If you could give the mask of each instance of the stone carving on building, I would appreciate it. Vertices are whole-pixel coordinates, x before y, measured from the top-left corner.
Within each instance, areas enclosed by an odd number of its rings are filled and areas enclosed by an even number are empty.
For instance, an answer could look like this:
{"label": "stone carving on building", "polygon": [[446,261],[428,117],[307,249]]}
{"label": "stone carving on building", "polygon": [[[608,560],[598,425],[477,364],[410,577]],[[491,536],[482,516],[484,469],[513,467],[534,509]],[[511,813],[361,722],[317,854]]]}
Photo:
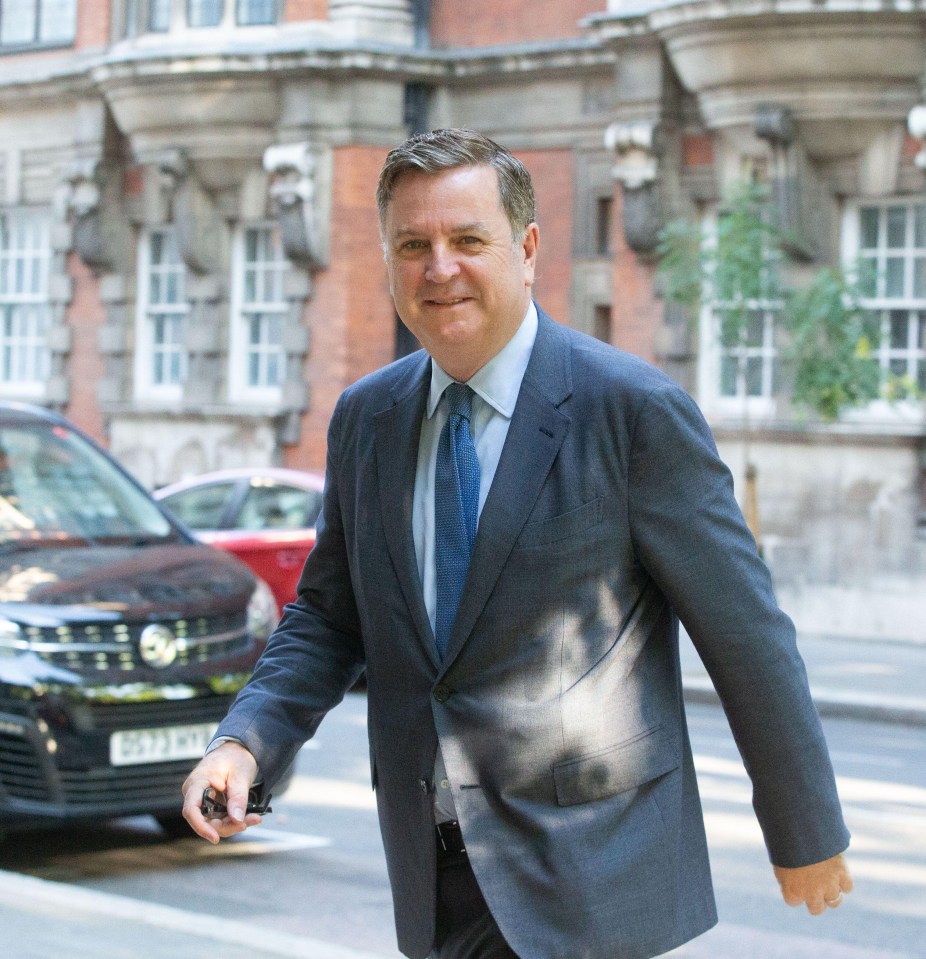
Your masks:
{"label": "stone carving on building", "polygon": [[651,120],[635,120],[613,123],[606,129],[604,140],[606,148],[617,154],[617,162],[611,171],[613,176],[623,187],[623,228],[626,242],[637,254],[651,254],[656,250],[660,230],[663,224],[663,216],[659,185],[659,159],[658,122]]}
{"label": "stone carving on building", "polygon": [[126,251],[130,249],[128,224],[122,211],[118,178],[111,175],[104,163],[94,156],[73,161],[66,169],[64,177],[65,215],[70,218],[72,246],[82,261],[97,274],[124,269],[129,265],[125,259]]}
{"label": "stone carving on building", "polygon": [[176,229],[180,255],[188,267],[196,274],[210,274],[222,271],[225,260],[225,239],[226,227],[214,199],[198,180],[193,165],[184,150],[173,149],[164,152],[156,161],[163,179],[164,186],[169,194],[172,219]]}
{"label": "stone carving on building", "polygon": [[[813,189],[811,167],[799,144],[793,114],[788,106],[775,103],[757,105],[754,116],[754,131],[757,137],[768,144],[770,153],[769,178],[770,195],[783,247],[792,256],[800,260],[813,260],[818,253],[813,230],[808,218],[808,195]],[[817,209],[817,217],[822,212]]]}
{"label": "stone carving on building", "polygon": [[328,252],[326,218],[322,214],[322,189],[319,180],[320,163],[308,142],[272,146],[265,151],[263,159],[264,170],[271,176],[270,194],[273,203],[284,249],[288,258],[313,270],[321,269],[326,265]]}

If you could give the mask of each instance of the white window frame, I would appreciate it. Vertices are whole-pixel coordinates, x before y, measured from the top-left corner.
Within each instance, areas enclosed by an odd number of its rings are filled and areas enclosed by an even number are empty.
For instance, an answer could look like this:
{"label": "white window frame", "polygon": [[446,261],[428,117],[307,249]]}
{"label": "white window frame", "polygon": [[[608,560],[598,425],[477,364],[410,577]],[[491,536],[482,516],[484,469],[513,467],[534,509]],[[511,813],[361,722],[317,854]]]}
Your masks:
{"label": "white window frame", "polygon": [[[897,196],[868,200],[861,198],[846,204],[842,225],[842,248],[843,268],[852,274],[859,269],[864,255],[874,252],[878,266],[877,288],[874,297],[863,297],[861,302],[865,310],[879,315],[881,340],[874,353],[885,379],[891,372],[896,372],[896,363],[903,363],[906,373],[923,388],[926,384],[926,235],[920,247],[915,245],[913,209],[922,206],[926,217],[926,204],[917,196]],[[907,210],[904,247],[887,247],[883,221],[879,216],[878,246],[867,248],[862,247],[862,209],[867,208],[886,210],[890,207],[903,207]],[[911,396],[891,404],[884,400],[876,400],[863,409],[853,411],[848,415],[853,419],[924,420],[923,399]],[[887,276],[880,268],[887,261],[889,252],[904,263],[902,291],[889,296],[886,287]],[[906,313],[908,318],[906,343],[900,347],[891,344],[891,313]],[[921,272],[921,288],[917,297],[914,283],[917,262]]]}
{"label": "white window frame", "polygon": [[206,0],[126,0],[127,6],[125,21],[126,27],[125,36],[135,36],[146,34],[163,35],[167,33],[190,30],[197,32],[224,31],[236,29],[261,27],[276,28],[283,20],[283,5],[281,0],[270,0],[272,16],[271,21],[252,21],[242,16],[242,12],[247,13],[249,5],[264,0],[218,0],[220,5],[218,21],[205,25],[197,24],[193,15]]}
{"label": "white window frame", "polygon": [[[73,44],[76,36],[76,24],[77,0],[0,0],[0,49],[42,46],[67,46]],[[30,20],[32,29],[30,36],[10,38],[8,32],[3,28],[8,26],[10,11],[13,15],[13,22]]]}
{"label": "white window frame", "polygon": [[[283,342],[289,305],[284,296],[286,272],[291,268],[283,250],[276,225],[263,222],[240,225],[235,231],[233,246],[230,354],[229,359],[229,401],[236,404],[245,403],[277,408],[281,400],[286,371],[286,355]],[[277,255],[274,259],[260,259],[250,264],[246,258],[247,237],[250,231],[269,232]],[[270,323],[279,321],[279,334],[275,342],[261,335],[255,343],[253,335],[254,325],[261,317]],[[254,270],[255,298],[248,295],[248,272]],[[277,370],[276,382],[268,382],[269,377],[259,375],[254,383],[255,366],[258,374],[266,374],[272,367]]]}
{"label": "white window frame", "polygon": [[[778,338],[775,321],[779,305],[769,301],[756,301],[755,310],[762,315],[762,342],[729,348],[721,344],[720,316],[715,312],[708,290],[702,299],[699,315],[699,343],[697,373],[697,388],[701,405],[709,413],[727,419],[767,420],[776,414],[779,398],[775,391],[776,381],[775,366],[778,361]],[[745,391],[746,381],[741,362],[737,377],[737,395],[727,395],[722,392],[722,365],[726,355],[741,357],[742,361],[757,360],[761,362],[761,393],[748,396]],[[702,224],[703,242],[710,243],[716,235],[717,223],[717,208],[706,213]]]}
{"label": "white window frame", "polygon": [[[47,332],[50,318],[49,293],[49,275],[51,252],[51,216],[47,212],[23,207],[0,210],[0,216],[5,222],[0,238],[0,395],[7,397],[38,399],[44,396],[50,369],[50,354],[47,343]],[[3,236],[10,237],[5,244]]]}
{"label": "white window frame", "polygon": [[[154,235],[162,235],[176,243],[176,230],[171,224],[144,229],[139,238],[137,256],[138,291],[136,309],[136,346],[134,360],[134,374],[135,398],[140,401],[175,404],[181,402],[187,366],[183,330],[189,320],[190,306],[184,295],[186,275],[186,268],[181,259],[156,265],[152,264],[153,241]],[[177,302],[151,302],[153,273],[159,273],[164,281],[172,272],[180,289]],[[156,322],[161,317],[179,320],[181,331],[180,339],[167,344],[159,344],[156,335]],[[180,375],[176,382],[170,376],[159,381],[156,375],[156,358],[168,359],[173,356],[179,357]]]}

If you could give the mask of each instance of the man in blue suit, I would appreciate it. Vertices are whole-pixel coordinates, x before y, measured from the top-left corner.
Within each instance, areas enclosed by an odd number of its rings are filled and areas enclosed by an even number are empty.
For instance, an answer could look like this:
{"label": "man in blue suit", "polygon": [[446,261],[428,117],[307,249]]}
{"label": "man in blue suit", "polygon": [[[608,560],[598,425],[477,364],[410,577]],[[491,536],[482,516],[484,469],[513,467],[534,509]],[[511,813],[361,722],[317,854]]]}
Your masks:
{"label": "man in blue suit", "polygon": [[[754,787],[754,805],[785,900],[817,914],[837,905],[852,884],[841,854],[848,844],[828,755],[789,619],[780,611],[707,426],[692,400],[664,374],[635,358],[553,322],[531,299],[539,237],[530,178],[522,164],[492,141],[470,131],[449,130],[414,137],[388,155],[378,188],[383,243],[395,308],[425,349],[363,379],[342,394],[330,424],[323,519],[298,589],[250,682],[220,727],[217,742],[186,782],[184,812],[196,832],[214,843],[260,820],[243,812],[247,788],[259,779],[268,789],[365,667],[372,773],[394,901],[399,947],[413,959],[645,959],[678,946],[716,923],[701,809],[684,714],[678,647],[678,620],[685,624],[718,690]],[[228,815],[204,819],[198,804],[207,786],[227,793]]]}

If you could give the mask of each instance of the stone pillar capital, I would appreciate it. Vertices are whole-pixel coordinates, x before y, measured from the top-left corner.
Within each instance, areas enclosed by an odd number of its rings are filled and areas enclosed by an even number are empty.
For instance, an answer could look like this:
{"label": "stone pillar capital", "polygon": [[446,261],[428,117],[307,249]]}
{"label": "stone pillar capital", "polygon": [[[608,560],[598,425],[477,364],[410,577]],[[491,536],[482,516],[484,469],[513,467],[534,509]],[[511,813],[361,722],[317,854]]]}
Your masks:
{"label": "stone pillar capital", "polygon": [[634,120],[613,123],[605,130],[604,147],[617,154],[617,162],[612,171],[612,176],[628,190],[640,189],[655,182],[658,177],[659,150],[658,145],[658,120]]}

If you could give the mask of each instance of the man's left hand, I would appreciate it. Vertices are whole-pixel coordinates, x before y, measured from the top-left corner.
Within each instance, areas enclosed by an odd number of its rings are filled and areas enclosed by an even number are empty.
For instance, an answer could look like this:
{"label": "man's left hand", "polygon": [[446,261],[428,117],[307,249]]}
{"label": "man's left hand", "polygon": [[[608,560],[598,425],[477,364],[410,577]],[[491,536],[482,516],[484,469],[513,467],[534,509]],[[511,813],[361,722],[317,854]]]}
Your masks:
{"label": "man's left hand", "polygon": [[820,915],[828,908],[836,908],[841,904],[844,894],[848,894],[853,888],[853,882],[843,855],[838,855],[821,862],[801,867],[791,868],[772,866],[780,886],[785,903],[795,907],[804,904],[812,915]]}

